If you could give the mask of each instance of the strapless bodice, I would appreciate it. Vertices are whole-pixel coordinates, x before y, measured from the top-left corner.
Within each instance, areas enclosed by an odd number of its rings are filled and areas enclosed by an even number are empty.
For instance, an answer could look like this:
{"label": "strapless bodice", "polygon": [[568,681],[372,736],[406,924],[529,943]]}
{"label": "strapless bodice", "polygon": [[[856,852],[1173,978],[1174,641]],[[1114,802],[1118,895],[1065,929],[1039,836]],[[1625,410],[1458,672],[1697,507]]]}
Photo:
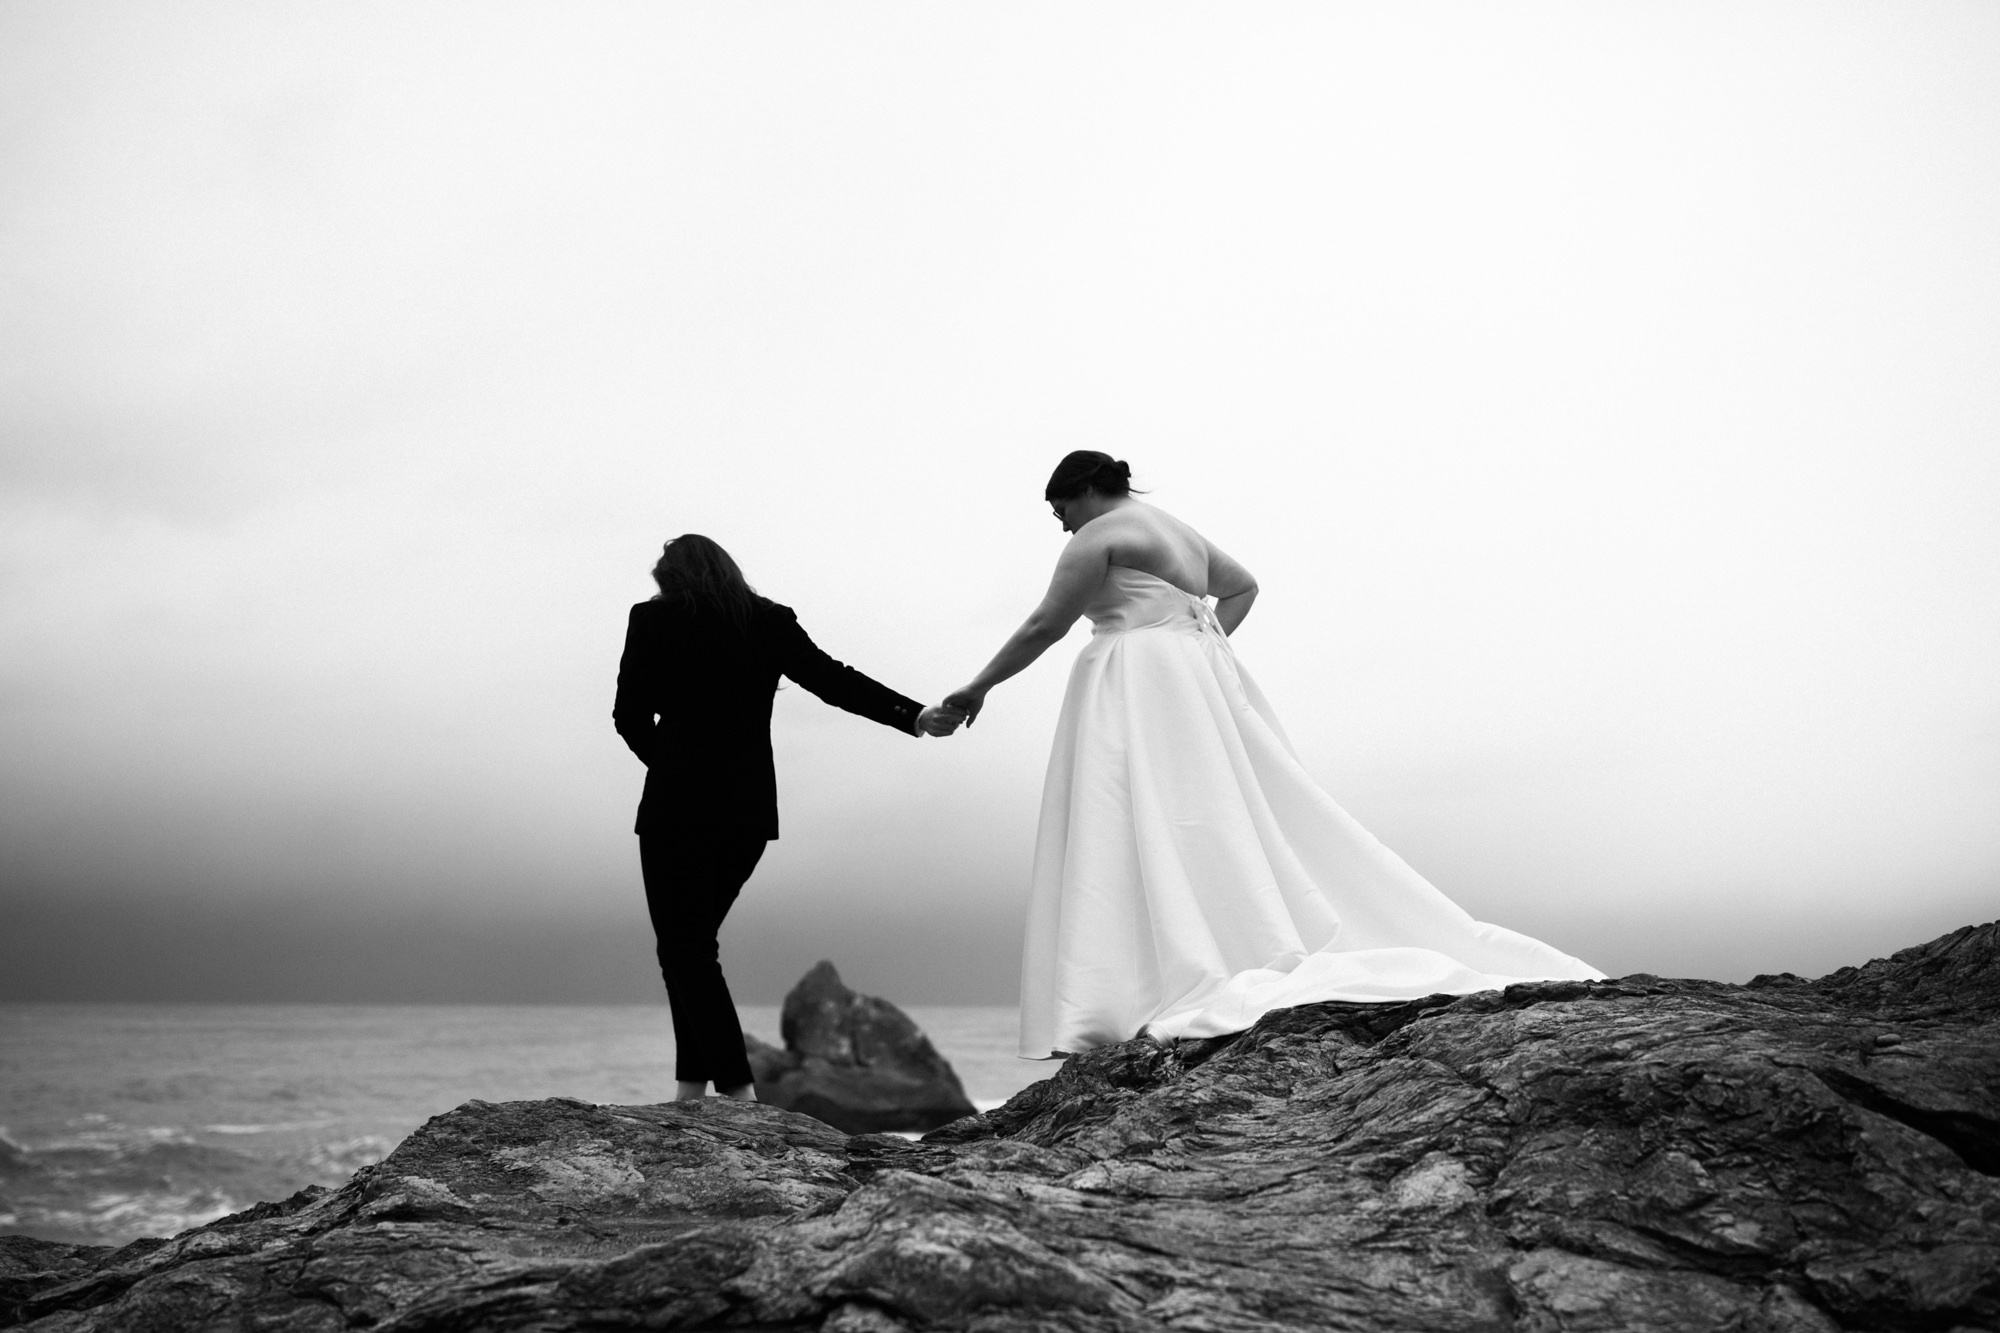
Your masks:
{"label": "strapless bodice", "polygon": [[1102,635],[1144,629],[1177,629],[1190,633],[1223,637],[1223,632],[1209,603],[1156,575],[1130,567],[1112,565],[1104,581],[1084,612],[1093,624],[1093,634]]}

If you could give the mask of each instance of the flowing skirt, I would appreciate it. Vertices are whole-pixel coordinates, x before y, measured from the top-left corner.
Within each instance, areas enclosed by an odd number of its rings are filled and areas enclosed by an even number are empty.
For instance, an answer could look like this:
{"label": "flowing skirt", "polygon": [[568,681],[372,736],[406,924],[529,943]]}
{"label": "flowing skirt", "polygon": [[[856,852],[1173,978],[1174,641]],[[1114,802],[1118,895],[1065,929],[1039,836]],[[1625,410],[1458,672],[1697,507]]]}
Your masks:
{"label": "flowing skirt", "polygon": [[1160,1038],[1213,1036],[1243,1030],[1272,1009],[1324,1000],[1385,1001],[1494,989],[1525,980],[1601,978],[1596,969],[1533,938],[1473,919],[1360,826],[1301,767],[1273,712],[1212,621],[1096,633],[1074,663],[1055,736],[1041,810],[1023,962],[1020,1054],[1031,1059],[1119,1042],[1144,1032]]}

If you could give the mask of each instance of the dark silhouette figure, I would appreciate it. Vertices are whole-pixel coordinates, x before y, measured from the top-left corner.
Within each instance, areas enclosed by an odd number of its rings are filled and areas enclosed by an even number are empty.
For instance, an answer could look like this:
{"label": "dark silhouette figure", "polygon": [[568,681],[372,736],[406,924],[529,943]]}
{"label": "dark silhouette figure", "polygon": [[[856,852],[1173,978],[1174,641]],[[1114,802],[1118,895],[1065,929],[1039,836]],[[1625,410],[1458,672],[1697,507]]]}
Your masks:
{"label": "dark silhouette figure", "polygon": [[613,713],[617,731],[648,769],[636,823],[645,891],[673,1017],[680,1097],[700,1097],[710,1081],[725,1095],[755,1098],[740,1026],[718,959],[718,928],[779,828],[770,723],[777,680],[784,675],[833,705],[913,735],[949,735],[963,715],[954,709],[925,707],[830,657],[811,641],[792,610],[755,594],[728,553],[707,537],[691,534],[669,541],[653,573],[661,595],[631,609]]}

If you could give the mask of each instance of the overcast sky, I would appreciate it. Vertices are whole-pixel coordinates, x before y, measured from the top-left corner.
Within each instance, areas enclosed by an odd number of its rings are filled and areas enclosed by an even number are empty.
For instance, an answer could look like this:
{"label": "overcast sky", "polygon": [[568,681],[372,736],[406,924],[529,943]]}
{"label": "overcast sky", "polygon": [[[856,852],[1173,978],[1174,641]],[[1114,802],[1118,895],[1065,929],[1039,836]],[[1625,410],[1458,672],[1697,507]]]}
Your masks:
{"label": "overcast sky", "polygon": [[[2000,10],[1989,3],[1335,4],[110,4],[0,0],[0,968],[0,997],[460,999],[647,998],[657,994],[630,823],[642,776],[608,716],[624,620],[665,537],[710,534],[834,656],[929,700],[970,678],[1039,596],[1063,539],[1040,488],[1064,451],[1099,447],[1256,573],[1264,590],[1236,648],[1333,796],[1474,915],[1537,935],[1614,973],[1822,972],[1996,916],[2000,875]],[[1077,629],[957,738],[915,741],[785,690],[775,720],[784,829],[724,933],[739,1000],[772,1001],[820,955],[864,988],[907,1001],[1011,1001],[1041,774]]]}

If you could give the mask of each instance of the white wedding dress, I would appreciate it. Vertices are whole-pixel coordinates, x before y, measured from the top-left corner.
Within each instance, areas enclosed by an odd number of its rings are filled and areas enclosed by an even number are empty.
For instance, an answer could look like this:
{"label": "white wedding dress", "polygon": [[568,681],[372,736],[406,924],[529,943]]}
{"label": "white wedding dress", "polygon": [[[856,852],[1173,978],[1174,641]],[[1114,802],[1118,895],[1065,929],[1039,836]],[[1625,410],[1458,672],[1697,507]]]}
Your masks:
{"label": "white wedding dress", "polygon": [[1142,570],[1114,566],[1086,612],[1095,629],[1071,670],[1043,793],[1023,965],[1020,1053],[1028,1059],[1079,1051],[1148,1033],[1160,1038],[1213,1036],[1243,1030],[1272,1009],[1323,1000],[1384,1001],[1493,989],[1529,979],[1598,979],[1603,973],[1532,938],[1473,919],[1362,828],[1303,770],[1264,697],[1239,664],[1208,602]]}

